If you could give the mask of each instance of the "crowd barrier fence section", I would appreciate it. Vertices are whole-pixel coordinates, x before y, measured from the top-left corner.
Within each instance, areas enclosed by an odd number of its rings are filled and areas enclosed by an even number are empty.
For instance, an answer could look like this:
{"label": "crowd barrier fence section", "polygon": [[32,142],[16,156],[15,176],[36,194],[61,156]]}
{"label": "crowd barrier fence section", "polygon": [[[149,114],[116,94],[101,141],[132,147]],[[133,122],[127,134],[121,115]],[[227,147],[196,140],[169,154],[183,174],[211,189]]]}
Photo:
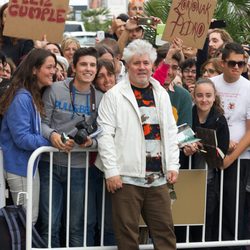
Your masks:
{"label": "crowd barrier fence section", "polygon": [[[61,250],[65,249],[70,250],[114,250],[118,248],[115,246],[104,246],[104,218],[105,196],[105,192],[103,192],[101,228],[100,246],[90,247],[86,245],[87,223],[87,212],[88,183],[89,153],[97,150],[90,149],[82,149],[80,148],[68,153],[68,179],[66,223],[66,247],[58,248],[51,248],[51,229],[52,193],[52,182],[53,154],[60,151],[58,149],[51,147],[41,147],[34,151],[29,160],[27,174],[27,193],[26,197],[27,201],[27,210],[26,233],[26,250],[39,249],[37,248],[32,248],[32,196],[33,168],[35,160],[43,153],[50,153],[50,188],[49,199],[50,203],[49,208],[50,213],[49,218],[49,224],[48,247],[42,249],[44,250],[48,249]],[[70,166],[72,154],[79,151],[82,152],[86,152],[86,169],[85,192],[85,205],[84,218],[83,247],[75,247],[73,248],[69,247],[69,234],[70,194]],[[222,241],[222,214],[223,192],[221,187],[220,196],[219,223],[219,234],[218,241],[205,241],[205,218],[202,227],[202,237],[200,242],[189,242],[189,235],[190,227],[194,224],[182,223],[178,222],[176,226],[185,225],[187,229],[186,232],[186,242],[181,243],[177,243],[177,249],[190,249],[210,247],[239,246],[243,246],[250,245],[250,239],[242,240],[238,240],[238,216],[235,217],[235,240]],[[237,193],[236,206],[236,215],[238,214],[239,208],[239,186],[240,166],[240,162],[238,159]],[[140,244],[140,250],[154,250],[152,243],[148,244]],[[221,178],[221,186],[223,186],[224,176],[224,171],[222,171]],[[203,209],[204,219],[205,217],[205,210],[206,204],[201,204],[201,208]],[[206,200],[203,196],[202,203]],[[103,183],[103,188],[105,188],[105,183]],[[1,156],[1,150],[0,152],[0,158]],[[198,225],[202,225],[199,222]]]}

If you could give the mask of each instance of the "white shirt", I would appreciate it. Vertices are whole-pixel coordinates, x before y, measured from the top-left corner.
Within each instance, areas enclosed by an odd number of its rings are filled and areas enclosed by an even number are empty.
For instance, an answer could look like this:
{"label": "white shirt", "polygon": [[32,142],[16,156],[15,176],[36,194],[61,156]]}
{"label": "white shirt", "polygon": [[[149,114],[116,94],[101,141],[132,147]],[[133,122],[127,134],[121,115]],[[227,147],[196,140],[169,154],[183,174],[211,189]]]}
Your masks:
{"label": "white shirt", "polygon": [[[236,82],[231,83],[227,83],[224,79],[223,74],[210,78],[214,82],[217,92],[221,99],[222,107],[223,107],[228,124],[230,133],[230,140],[234,141],[239,142],[244,135],[246,131],[246,121],[250,119],[250,81],[245,78],[241,76]],[[241,158],[250,158],[250,152],[241,154]]]}

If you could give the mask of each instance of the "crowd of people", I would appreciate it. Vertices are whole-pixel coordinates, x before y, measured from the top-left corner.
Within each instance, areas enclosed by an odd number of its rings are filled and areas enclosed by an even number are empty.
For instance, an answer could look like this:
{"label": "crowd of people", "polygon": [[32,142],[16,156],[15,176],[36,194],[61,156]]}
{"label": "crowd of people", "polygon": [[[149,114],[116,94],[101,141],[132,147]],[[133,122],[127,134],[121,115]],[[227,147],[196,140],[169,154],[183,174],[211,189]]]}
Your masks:
{"label": "crowd of people", "polygon": [[[177,182],[179,169],[189,169],[189,158],[192,157],[191,169],[206,169],[206,158],[201,153],[205,148],[202,141],[188,144],[180,148],[177,141],[178,126],[186,123],[196,132],[199,128],[214,129],[217,138],[218,146],[225,156],[223,163],[220,167],[208,166],[207,173],[206,217],[205,241],[217,241],[219,236],[219,218],[220,190],[223,190],[222,240],[235,240],[235,217],[238,216],[237,234],[239,239],[250,239],[250,154],[247,149],[250,143],[250,100],[248,96],[250,92],[250,46],[235,43],[226,30],[217,28],[209,30],[203,50],[185,46],[180,38],[176,37],[173,41],[157,47],[148,34],[152,34],[161,20],[151,16],[151,25],[141,25],[139,19],[144,13],[142,0],[129,1],[127,14],[121,14],[112,20],[112,25],[102,41],[96,40],[96,47],[81,47],[78,41],[73,37],[64,38],[60,44],[45,41],[36,41],[6,37],[3,33],[8,3],[4,4],[0,9],[0,144],[3,154],[4,174],[14,204],[20,203],[26,206],[26,198],[17,194],[27,191],[27,163],[33,151],[42,146],[52,146],[60,150],[53,155],[52,188],[51,247],[65,246],[65,234],[67,199],[68,153],[76,147],[97,149],[97,153],[90,153],[88,179],[87,247],[100,244],[98,236],[100,234],[102,206],[101,207],[103,179],[106,184],[104,234],[104,245],[117,245],[119,250],[138,249],[140,232],[139,223],[141,215],[148,227],[150,237],[155,249],[176,249],[176,242],[186,241],[186,228],[174,227],[171,211],[171,201],[168,188]],[[69,246],[74,247],[83,246],[85,188],[87,156],[85,150],[71,154],[69,234]],[[50,203],[50,155],[45,153],[35,163],[33,175],[33,197],[32,220],[43,240],[48,244]],[[89,126],[87,120],[97,124],[100,133],[94,138],[85,133],[78,136],[79,129]],[[202,241],[201,227],[191,227],[189,241]],[[236,199],[237,188],[236,183],[238,167],[236,160],[240,157],[239,207],[237,216]],[[224,184],[220,186],[220,178],[224,169]],[[248,249],[234,246],[223,249]]]}

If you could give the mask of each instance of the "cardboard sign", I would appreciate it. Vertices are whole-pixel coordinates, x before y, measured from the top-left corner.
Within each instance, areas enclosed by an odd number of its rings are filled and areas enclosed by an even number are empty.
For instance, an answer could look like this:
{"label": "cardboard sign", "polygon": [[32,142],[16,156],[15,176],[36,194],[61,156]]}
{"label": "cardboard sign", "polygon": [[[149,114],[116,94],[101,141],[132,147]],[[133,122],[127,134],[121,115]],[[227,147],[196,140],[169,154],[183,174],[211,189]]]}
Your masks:
{"label": "cardboard sign", "polygon": [[207,174],[206,170],[201,169],[197,170],[180,170],[180,175],[179,173],[178,181],[175,185],[175,189],[177,197],[177,200],[173,204],[172,209],[174,224],[177,225],[202,225],[205,223],[206,191],[206,182]]}
{"label": "cardboard sign", "polygon": [[61,42],[64,29],[66,14],[68,10],[68,6],[69,0],[10,0],[4,30],[4,35],[12,37],[30,39],[37,40],[41,40],[46,33],[47,40],[51,42]]}
{"label": "cardboard sign", "polygon": [[[206,170],[202,169],[197,169],[195,170],[180,170],[179,173],[178,181],[175,185],[174,188],[177,195],[177,200],[173,202],[172,210],[173,220],[175,225],[204,225],[205,221],[206,194],[206,182],[207,174]],[[141,216],[140,221],[140,226],[146,226]]]}
{"label": "cardboard sign", "polygon": [[217,0],[173,0],[171,8],[169,14],[164,32],[161,40],[172,41],[176,37],[182,39],[184,45],[200,49],[203,47],[207,34],[210,23],[213,16],[214,10],[216,6]]}

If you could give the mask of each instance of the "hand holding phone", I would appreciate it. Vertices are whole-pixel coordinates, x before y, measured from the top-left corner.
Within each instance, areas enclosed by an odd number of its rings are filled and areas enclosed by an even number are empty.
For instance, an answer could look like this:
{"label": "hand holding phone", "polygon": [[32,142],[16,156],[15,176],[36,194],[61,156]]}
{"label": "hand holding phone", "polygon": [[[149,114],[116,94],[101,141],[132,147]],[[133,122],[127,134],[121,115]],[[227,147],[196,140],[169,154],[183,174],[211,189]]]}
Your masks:
{"label": "hand holding phone", "polygon": [[104,31],[97,31],[96,36],[99,42],[103,40],[105,38],[105,34]]}
{"label": "hand holding phone", "polygon": [[154,24],[154,22],[153,18],[149,17],[139,17],[138,20],[138,25],[145,25],[149,26]]}

